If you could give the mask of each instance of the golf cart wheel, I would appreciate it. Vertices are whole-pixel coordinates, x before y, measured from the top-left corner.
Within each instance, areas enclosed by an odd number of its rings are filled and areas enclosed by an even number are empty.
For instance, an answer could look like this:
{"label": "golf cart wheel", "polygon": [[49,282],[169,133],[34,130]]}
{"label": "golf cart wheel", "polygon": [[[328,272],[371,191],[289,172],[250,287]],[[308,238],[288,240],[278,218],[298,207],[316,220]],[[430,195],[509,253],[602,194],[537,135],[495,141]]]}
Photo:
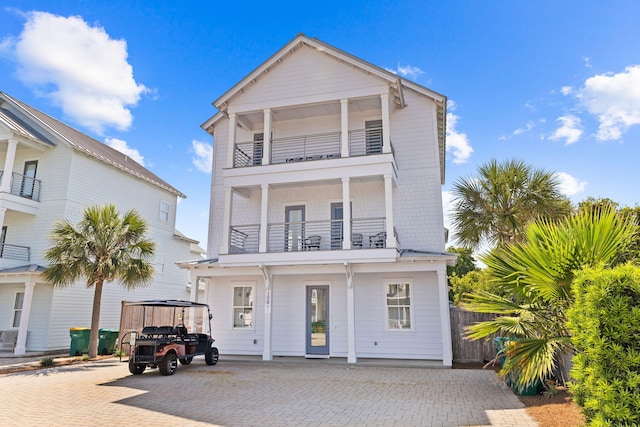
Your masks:
{"label": "golf cart wheel", "polygon": [[146,366],[142,364],[138,364],[131,362],[129,362],[129,371],[134,375],[139,375],[143,373],[146,367]]}
{"label": "golf cart wheel", "polygon": [[177,355],[173,352],[168,352],[165,356],[161,362],[158,365],[159,370],[162,375],[166,376],[174,374],[177,368],[178,360]]}
{"label": "golf cart wheel", "polygon": [[209,348],[205,354],[205,361],[207,365],[213,365],[217,364],[219,357],[219,353],[217,348],[215,347],[211,347],[213,348]]}
{"label": "golf cart wheel", "polygon": [[192,362],[193,358],[191,355],[190,357],[180,358],[179,357],[179,362],[183,365],[188,365]]}

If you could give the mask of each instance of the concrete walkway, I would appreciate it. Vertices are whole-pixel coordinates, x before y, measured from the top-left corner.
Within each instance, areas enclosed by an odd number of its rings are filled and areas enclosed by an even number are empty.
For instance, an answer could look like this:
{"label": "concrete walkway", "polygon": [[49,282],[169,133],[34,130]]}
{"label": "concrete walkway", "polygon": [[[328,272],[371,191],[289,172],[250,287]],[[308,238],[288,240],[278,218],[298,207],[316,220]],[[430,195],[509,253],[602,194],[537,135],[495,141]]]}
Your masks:
{"label": "concrete walkway", "polygon": [[0,375],[0,389],[3,395],[1,425],[39,426],[43,425],[58,426],[77,425],[106,426],[130,424],[154,425],[209,426],[456,426],[536,426],[517,398],[491,370],[472,370],[431,369],[411,366],[357,365],[319,360],[301,362],[264,362],[248,359],[226,359],[222,356],[217,366],[207,366],[201,358],[196,358],[190,366],[180,366],[174,376],[164,377],[155,369],[138,376],[130,375],[126,364],[115,358],[38,370]]}

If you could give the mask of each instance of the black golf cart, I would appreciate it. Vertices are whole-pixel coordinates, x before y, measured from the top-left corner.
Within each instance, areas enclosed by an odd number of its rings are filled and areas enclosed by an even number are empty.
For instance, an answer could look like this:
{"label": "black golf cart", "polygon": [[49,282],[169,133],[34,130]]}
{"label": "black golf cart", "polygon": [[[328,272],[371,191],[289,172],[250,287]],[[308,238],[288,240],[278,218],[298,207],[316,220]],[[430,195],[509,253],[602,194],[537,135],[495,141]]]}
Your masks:
{"label": "black golf cart", "polygon": [[204,355],[206,365],[215,365],[218,361],[218,350],[213,344],[210,321],[212,317],[208,304],[179,300],[154,300],[135,302],[123,302],[121,318],[121,330],[125,331],[120,340],[121,350],[125,351],[128,344],[129,364],[129,371],[135,375],[142,374],[146,368],[159,368],[161,375],[171,375],[175,373],[179,362],[184,365],[190,364],[195,356]]}

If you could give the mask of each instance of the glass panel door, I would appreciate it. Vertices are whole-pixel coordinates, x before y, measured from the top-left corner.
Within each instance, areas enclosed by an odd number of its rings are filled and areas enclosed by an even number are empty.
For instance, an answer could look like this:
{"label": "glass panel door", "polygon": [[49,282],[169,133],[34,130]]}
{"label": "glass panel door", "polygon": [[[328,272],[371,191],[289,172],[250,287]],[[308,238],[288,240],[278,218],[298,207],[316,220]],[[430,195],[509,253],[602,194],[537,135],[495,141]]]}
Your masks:
{"label": "glass panel door", "polygon": [[307,326],[306,355],[329,355],[329,286],[307,286]]}
{"label": "glass panel door", "polygon": [[382,120],[374,120],[365,122],[366,136],[366,155],[374,154],[382,153]]}
{"label": "glass panel door", "polygon": [[331,249],[341,249],[343,240],[343,203],[331,203]]}
{"label": "glass panel door", "polygon": [[38,161],[29,161],[25,163],[23,175],[20,196],[29,198],[33,196],[34,185],[35,181],[37,166]]}
{"label": "glass panel door", "polygon": [[285,251],[303,251],[304,233],[304,206],[287,206],[285,209]]}

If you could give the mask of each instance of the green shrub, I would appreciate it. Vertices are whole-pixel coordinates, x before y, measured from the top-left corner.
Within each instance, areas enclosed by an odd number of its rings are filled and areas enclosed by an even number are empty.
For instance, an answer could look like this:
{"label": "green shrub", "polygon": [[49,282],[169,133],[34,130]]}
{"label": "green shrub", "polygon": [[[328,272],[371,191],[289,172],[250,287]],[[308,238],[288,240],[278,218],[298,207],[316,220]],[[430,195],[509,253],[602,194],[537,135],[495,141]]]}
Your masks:
{"label": "green shrub", "polygon": [[568,325],[572,333],[572,340],[578,352],[574,359],[571,374],[573,381],[569,386],[575,400],[582,408],[589,426],[627,426],[640,424],[640,268],[628,264],[610,270],[598,269],[585,270],[578,274],[573,285],[575,303],[568,313]]}
{"label": "green shrub", "polygon": [[52,357],[45,357],[40,360],[40,365],[43,367],[49,367],[54,366],[55,363]]}
{"label": "green shrub", "polygon": [[83,355],[82,353],[81,360],[83,361],[87,361],[91,359],[91,358],[88,354],[84,353]]}

